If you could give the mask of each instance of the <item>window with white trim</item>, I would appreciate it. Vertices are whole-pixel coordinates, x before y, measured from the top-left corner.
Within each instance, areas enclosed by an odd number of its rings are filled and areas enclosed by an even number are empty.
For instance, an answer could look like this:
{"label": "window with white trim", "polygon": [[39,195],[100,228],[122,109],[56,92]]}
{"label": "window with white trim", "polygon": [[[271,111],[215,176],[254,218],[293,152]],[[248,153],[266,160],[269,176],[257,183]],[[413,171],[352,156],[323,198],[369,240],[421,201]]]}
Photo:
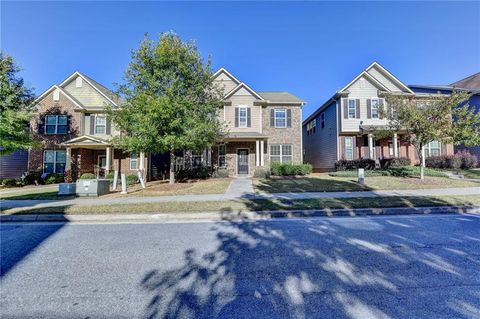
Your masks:
{"label": "window with white trim", "polygon": [[315,134],[316,130],[316,119],[311,120],[308,124],[307,122],[307,135],[311,135]]}
{"label": "window with white trim", "polygon": [[348,160],[353,160],[353,137],[345,137],[344,142],[345,140],[345,159]]}
{"label": "window with white trim", "polygon": [[138,169],[138,154],[134,153],[131,153],[130,156],[130,170],[134,170]]}
{"label": "window with white trim", "polygon": [[425,146],[425,156],[427,157],[436,156],[440,156],[441,154],[441,143],[438,141],[432,141]]}
{"label": "window with white trim", "polygon": [[222,144],[218,145],[218,167],[226,167],[226,146],[225,144]]}
{"label": "window with white trim", "polygon": [[43,169],[44,173],[64,173],[65,169],[66,161],[66,151],[64,150],[45,150],[44,152],[43,163]]}
{"label": "window with white trim", "polygon": [[348,118],[356,118],[356,103],[355,99],[348,99]]}
{"label": "window with white trim", "polygon": [[293,161],[292,145],[278,144],[274,144],[270,145],[270,158],[271,162],[289,163]]}
{"label": "window with white trim", "polygon": [[285,109],[275,109],[274,112],[274,120],[275,128],[286,128],[287,124],[287,110]]}
{"label": "window with white trim", "polygon": [[371,99],[371,118],[374,119],[378,119],[379,117],[379,99],[375,98]]}
{"label": "window with white trim", "polygon": [[96,115],[95,118],[95,134],[106,134],[106,116],[102,115]]}
{"label": "window with white trim", "polygon": [[192,151],[191,154],[191,162],[193,167],[198,167],[202,166],[202,153],[204,152]]}
{"label": "window with white trim", "polygon": [[238,110],[238,115],[239,127],[242,128],[246,128],[248,125],[248,114],[247,107],[239,107]]}
{"label": "window with white trim", "polygon": [[46,115],[45,120],[45,134],[66,134],[67,132],[67,116],[65,115]]}

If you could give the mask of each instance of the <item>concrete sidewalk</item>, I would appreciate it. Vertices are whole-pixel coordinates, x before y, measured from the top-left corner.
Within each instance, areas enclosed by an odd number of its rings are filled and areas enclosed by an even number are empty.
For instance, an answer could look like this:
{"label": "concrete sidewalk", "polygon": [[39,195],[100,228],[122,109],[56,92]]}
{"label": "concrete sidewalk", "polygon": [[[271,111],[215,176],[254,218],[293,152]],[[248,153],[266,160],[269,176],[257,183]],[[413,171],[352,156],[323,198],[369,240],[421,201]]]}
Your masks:
{"label": "concrete sidewalk", "polygon": [[138,197],[130,196],[114,198],[78,198],[66,200],[0,200],[0,209],[27,207],[35,208],[42,207],[53,207],[77,205],[101,205],[124,204],[173,202],[202,201],[219,201],[238,200],[245,199],[249,200],[254,199],[284,199],[288,200],[301,199],[337,198],[376,197],[397,196],[401,197],[416,196],[447,196],[470,195],[480,195],[480,187],[470,187],[466,188],[445,188],[439,189],[405,190],[373,191],[347,192],[315,192],[293,193],[247,193],[239,194],[234,192],[222,194],[194,195],[158,196],[154,197]]}

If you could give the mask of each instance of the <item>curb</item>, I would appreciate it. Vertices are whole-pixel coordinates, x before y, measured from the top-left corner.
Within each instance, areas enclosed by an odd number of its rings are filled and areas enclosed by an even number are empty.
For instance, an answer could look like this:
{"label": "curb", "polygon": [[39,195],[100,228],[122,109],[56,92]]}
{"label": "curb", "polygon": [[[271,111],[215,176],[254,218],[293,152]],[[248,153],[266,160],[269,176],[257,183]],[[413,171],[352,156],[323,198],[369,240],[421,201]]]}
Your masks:
{"label": "curb", "polygon": [[234,220],[261,220],[274,219],[297,218],[324,217],[354,217],[377,216],[411,215],[464,214],[476,214],[480,215],[480,206],[439,206],[441,207],[373,208],[351,209],[337,209],[274,211],[249,211],[227,212],[212,212],[172,213],[128,214],[123,215],[113,214],[70,215],[50,214],[12,215],[0,215],[0,222],[63,222],[67,223],[74,222],[160,222],[205,220],[209,221]]}

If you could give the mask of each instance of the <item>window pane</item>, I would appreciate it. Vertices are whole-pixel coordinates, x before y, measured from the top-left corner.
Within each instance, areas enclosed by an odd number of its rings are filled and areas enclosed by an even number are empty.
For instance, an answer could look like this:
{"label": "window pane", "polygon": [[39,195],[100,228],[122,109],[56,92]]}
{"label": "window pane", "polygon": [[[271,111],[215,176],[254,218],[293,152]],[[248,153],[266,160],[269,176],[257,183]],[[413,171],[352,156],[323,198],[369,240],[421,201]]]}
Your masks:
{"label": "window pane", "polygon": [[67,123],[67,116],[61,115],[62,116],[58,116],[58,124],[61,125],[66,125]]}
{"label": "window pane", "polygon": [[353,158],[353,150],[351,149],[346,149],[345,152],[345,158],[348,160],[352,160]]}
{"label": "window pane", "polygon": [[345,138],[345,147],[350,147],[351,149],[352,145],[352,138]]}
{"label": "window pane", "polygon": [[56,125],[56,116],[49,115],[51,116],[46,116],[46,123],[50,125]]}
{"label": "window pane", "polygon": [[271,156],[271,162],[280,162],[280,156]]}
{"label": "window pane", "polygon": [[106,117],[102,116],[96,116],[96,124],[99,125],[105,125],[106,123]]}
{"label": "window pane", "polygon": [[218,163],[219,167],[224,167],[226,166],[225,157],[226,156],[223,155],[219,156]]}
{"label": "window pane", "polygon": [[58,128],[57,133],[60,134],[66,134],[67,132],[67,125],[59,125]]}
{"label": "window pane", "polygon": [[275,109],[274,114],[275,112],[275,126],[278,127],[286,127],[286,110],[282,109]]}
{"label": "window pane", "polygon": [[45,163],[44,166],[44,172],[47,173],[53,173],[54,171],[54,164],[52,163]]}
{"label": "window pane", "polygon": [[355,118],[356,114],[356,109],[355,100],[351,99],[353,100],[348,100],[348,117],[351,118]]}
{"label": "window pane", "polygon": [[60,174],[64,173],[65,169],[65,164],[63,163],[57,163],[55,169],[55,173],[60,173]]}
{"label": "window pane", "polygon": [[282,155],[292,155],[292,149],[291,145],[283,145],[282,148]]}
{"label": "window pane", "polygon": [[292,162],[292,156],[290,155],[286,156],[282,156],[282,163],[288,163]]}
{"label": "window pane", "polygon": [[47,125],[46,128],[46,133],[49,134],[55,134],[55,130],[56,126],[54,125]]}
{"label": "window pane", "polygon": [[226,148],[225,144],[221,144],[223,145],[219,145],[218,149],[219,155],[225,155],[226,153]]}
{"label": "window pane", "polygon": [[270,155],[280,155],[280,145],[271,145],[270,148]]}
{"label": "window pane", "polygon": [[239,116],[244,117],[248,116],[247,115],[247,111],[246,108],[240,108],[239,111]]}
{"label": "window pane", "polygon": [[55,154],[54,151],[45,151],[44,162],[47,163],[52,163],[54,162],[54,158]]}
{"label": "window pane", "polygon": [[65,163],[66,161],[66,151],[56,151],[56,162],[59,163]]}
{"label": "window pane", "polygon": [[96,126],[95,133],[98,134],[105,134],[105,126]]}

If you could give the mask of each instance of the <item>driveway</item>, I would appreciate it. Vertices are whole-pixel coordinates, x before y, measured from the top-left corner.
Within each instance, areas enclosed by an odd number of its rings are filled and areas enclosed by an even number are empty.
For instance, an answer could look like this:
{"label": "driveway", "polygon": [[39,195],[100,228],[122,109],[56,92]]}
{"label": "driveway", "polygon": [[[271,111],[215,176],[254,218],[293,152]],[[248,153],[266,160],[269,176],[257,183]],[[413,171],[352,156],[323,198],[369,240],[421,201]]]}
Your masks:
{"label": "driveway", "polygon": [[213,222],[162,224],[66,224],[62,223],[34,224],[0,224],[2,273],[0,307],[1,317],[68,318],[96,318],[105,317],[128,318],[480,318],[480,217],[451,215],[446,216],[425,216],[284,220],[245,222]]}

